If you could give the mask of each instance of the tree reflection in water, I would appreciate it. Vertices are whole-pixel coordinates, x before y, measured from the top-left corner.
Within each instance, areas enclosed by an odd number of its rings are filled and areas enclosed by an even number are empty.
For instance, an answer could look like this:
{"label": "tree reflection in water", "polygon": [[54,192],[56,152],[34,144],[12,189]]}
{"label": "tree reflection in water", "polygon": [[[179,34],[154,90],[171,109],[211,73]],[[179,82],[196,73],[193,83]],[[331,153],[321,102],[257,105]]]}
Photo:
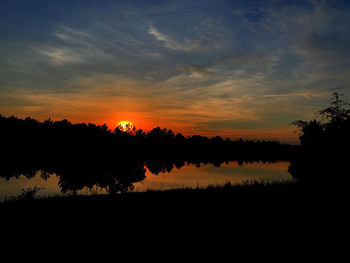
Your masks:
{"label": "tree reflection in water", "polygon": [[[84,158],[80,158],[50,162],[34,161],[36,160],[26,161],[7,162],[6,165],[2,165],[0,176],[8,180],[12,178],[19,178],[19,176],[23,176],[29,179],[39,176],[45,180],[49,179],[52,175],[58,176],[58,183],[61,193],[77,193],[87,188],[92,193],[94,188],[100,188],[102,192],[113,194],[122,193],[133,190],[135,183],[143,181],[146,177],[146,167],[151,174],[157,175],[164,173],[170,173],[174,168],[179,169],[186,165],[192,165],[199,167],[204,165],[211,164],[216,167],[220,167],[224,163],[228,164],[229,160],[186,160],[182,159],[176,160],[163,159],[137,160],[127,158],[115,160],[111,158],[90,158],[84,155]],[[257,160],[240,160],[236,163],[240,165],[256,162]],[[265,162],[272,162],[275,160],[270,160]]]}
{"label": "tree reflection in water", "polygon": [[146,170],[142,162],[119,162],[112,165],[91,163],[78,165],[72,165],[59,167],[55,172],[59,178],[59,185],[63,193],[70,192],[76,192],[86,187],[91,189],[95,186],[105,189],[108,193],[113,194],[120,192],[125,192],[133,189],[133,183],[141,181],[145,178],[145,174]]}

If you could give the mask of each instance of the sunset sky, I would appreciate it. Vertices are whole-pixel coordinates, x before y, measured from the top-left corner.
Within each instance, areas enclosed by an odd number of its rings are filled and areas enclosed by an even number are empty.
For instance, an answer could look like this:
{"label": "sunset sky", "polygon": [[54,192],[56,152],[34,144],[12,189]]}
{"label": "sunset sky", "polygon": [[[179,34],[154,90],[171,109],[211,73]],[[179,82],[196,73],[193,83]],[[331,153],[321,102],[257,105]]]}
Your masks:
{"label": "sunset sky", "polygon": [[5,116],[32,117],[41,120],[49,118],[54,120],[67,119],[74,122],[106,123],[113,130],[120,120],[132,120],[138,128],[148,130],[157,126],[168,128],[186,135],[197,134],[208,136],[218,135],[231,138],[274,139],[289,142],[297,142],[296,127],[289,124],[296,119],[311,120],[315,112],[328,105],[331,93],[337,90],[343,93],[349,102],[350,94],[350,1],[313,1],[203,0],[194,1],[174,0],[161,1],[141,0],[137,1],[97,0],[2,0],[0,10],[0,114]]}

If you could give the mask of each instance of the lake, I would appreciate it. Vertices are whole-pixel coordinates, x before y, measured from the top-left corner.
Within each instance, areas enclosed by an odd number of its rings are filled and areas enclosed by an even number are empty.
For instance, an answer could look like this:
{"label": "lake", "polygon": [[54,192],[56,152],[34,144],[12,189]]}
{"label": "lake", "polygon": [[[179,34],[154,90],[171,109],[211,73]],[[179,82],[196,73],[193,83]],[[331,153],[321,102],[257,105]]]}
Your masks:
{"label": "lake", "polygon": [[[189,163],[178,165],[172,163],[168,164],[161,163],[153,164],[149,163],[141,167],[143,175],[130,183],[132,191],[161,190],[190,187],[192,188],[201,187],[205,187],[211,185],[221,185],[229,182],[232,184],[240,184],[244,183],[248,180],[263,180],[269,182],[278,182],[282,181],[293,180],[293,177],[288,173],[289,161],[263,162],[254,162],[240,163],[236,161],[231,161],[215,165],[211,163],[207,164],[199,163],[195,164]],[[37,170],[32,172],[30,176],[18,174],[9,178],[5,178],[0,175],[0,202],[21,195],[23,189],[34,188],[35,186],[41,188],[36,196],[48,196],[69,194],[74,192],[78,194],[102,194],[110,192],[110,185],[96,181],[97,182],[86,180],[86,185],[84,177],[82,182],[77,182],[82,176],[76,178],[70,176],[67,184],[67,178],[54,172],[47,173],[42,170]]]}

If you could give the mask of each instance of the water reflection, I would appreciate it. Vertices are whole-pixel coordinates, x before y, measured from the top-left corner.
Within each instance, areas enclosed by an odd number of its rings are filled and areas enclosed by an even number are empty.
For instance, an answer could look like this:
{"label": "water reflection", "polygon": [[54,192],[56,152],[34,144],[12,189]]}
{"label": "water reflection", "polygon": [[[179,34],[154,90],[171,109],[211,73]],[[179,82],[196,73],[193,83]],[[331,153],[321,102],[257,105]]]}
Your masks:
{"label": "water reflection", "polygon": [[288,171],[289,162],[285,161],[271,163],[257,162],[238,163],[236,160],[231,162],[224,162],[219,166],[213,163],[188,163],[180,168],[173,167],[170,171],[169,167],[163,166],[162,172],[155,174],[153,170],[146,169],[146,179],[135,184],[133,189],[136,191],[144,191],[149,189],[156,190],[161,190],[188,187],[196,188],[197,187],[205,187],[209,185],[221,185],[229,182],[233,184],[238,184],[250,180],[282,181],[291,180],[291,176]]}
{"label": "water reflection", "polygon": [[106,193],[113,194],[130,191],[144,191],[148,189],[162,190],[181,187],[192,187],[222,184],[227,182],[236,183],[241,183],[247,179],[284,180],[292,179],[288,171],[289,162],[235,161],[220,161],[204,162],[185,160],[146,160],[148,161],[124,160],[115,161],[107,160],[104,162],[88,159],[83,161],[67,162],[57,162],[44,166],[30,166],[24,163],[5,167],[0,171],[0,188],[1,198],[15,196],[19,194],[22,188],[27,188],[36,186],[45,188],[39,194],[44,195],[61,193],[62,194],[87,194]]}

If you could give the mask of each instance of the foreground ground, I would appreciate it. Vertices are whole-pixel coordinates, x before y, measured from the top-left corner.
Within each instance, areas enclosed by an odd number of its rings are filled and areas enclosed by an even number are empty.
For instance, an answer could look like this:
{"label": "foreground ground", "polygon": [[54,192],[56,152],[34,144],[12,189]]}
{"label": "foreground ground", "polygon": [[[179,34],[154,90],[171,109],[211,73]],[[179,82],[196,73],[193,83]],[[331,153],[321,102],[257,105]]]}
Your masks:
{"label": "foreground ground", "polygon": [[0,221],[3,229],[11,230],[11,237],[18,241],[19,235],[25,243],[37,238],[41,241],[64,237],[62,245],[68,242],[74,246],[76,240],[99,243],[103,239],[116,241],[133,250],[146,246],[152,247],[152,251],[160,246],[165,247],[172,242],[171,251],[179,252],[183,246],[190,248],[200,241],[213,246],[220,244],[230,247],[235,242],[247,248],[253,245],[259,247],[263,245],[274,250],[278,247],[287,247],[289,251],[309,247],[311,240],[323,243],[334,239],[324,238],[329,235],[333,236],[343,232],[347,224],[345,192],[329,186],[313,186],[294,183],[276,183],[274,184],[260,184],[233,186],[211,187],[204,189],[185,189],[118,194],[114,196],[106,195],[54,197],[30,200],[16,200],[0,203]]}
{"label": "foreground ground", "polygon": [[231,214],[235,212],[243,212],[247,214],[253,214],[269,212],[305,213],[317,209],[325,210],[333,207],[343,201],[340,191],[332,186],[313,186],[292,182],[285,183],[274,183],[268,184],[262,183],[258,183],[239,185],[234,185],[228,184],[223,186],[189,189],[181,189],[161,191],[134,192],[112,195],[86,195],[58,196],[28,199],[23,197],[4,202],[0,204],[1,211],[28,211],[38,213],[53,211],[53,212],[65,214],[70,213],[77,214],[81,213],[92,214],[98,213],[112,215],[126,215],[134,213],[145,213],[155,215],[160,215],[168,213],[177,214]]}

